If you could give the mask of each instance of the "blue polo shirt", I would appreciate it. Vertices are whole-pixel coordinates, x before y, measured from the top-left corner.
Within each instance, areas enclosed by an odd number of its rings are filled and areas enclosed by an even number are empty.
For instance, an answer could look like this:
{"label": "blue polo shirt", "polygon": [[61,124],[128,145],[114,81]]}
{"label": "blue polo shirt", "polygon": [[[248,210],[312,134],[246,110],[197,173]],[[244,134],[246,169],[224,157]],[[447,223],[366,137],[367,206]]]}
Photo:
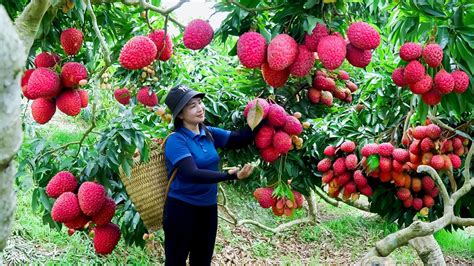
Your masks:
{"label": "blue polo shirt", "polygon": [[[207,127],[214,139],[214,143],[206,137],[205,131],[202,127],[199,135],[184,127],[182,127],[170,135],[166,141],[165,148],[165,161],[169,177],[179,161],[191,155],[195,161],[198,168],[203,169],[218,171],[220,158],[217,152],[216,148],[220,148],[225,146],[230,136],[230,131],[214,127]],[[206,184],[185,182],[178,172],[170,187],[168,196],[175,198],[193,205],[202,206],[208,206],[217,204],[217,183]]]}

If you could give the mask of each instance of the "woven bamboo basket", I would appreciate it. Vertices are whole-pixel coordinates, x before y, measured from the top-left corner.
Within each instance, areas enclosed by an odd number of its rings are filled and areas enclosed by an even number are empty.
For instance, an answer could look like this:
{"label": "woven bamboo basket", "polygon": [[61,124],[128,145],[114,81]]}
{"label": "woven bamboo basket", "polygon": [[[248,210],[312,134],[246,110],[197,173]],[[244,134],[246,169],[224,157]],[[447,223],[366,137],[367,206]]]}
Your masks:
{"label": "woven bamboo basket", "polygon": [[151,232],[159,229],[162,227],[164,206],[169,183],[174,179],[176,171],[173,172],[172,178],[168,181],[166,168],[163,150],[159,147],[152,150],[150,154],[150,161],[141,164],[139,156],[135,156],[130,178],[121,170],[120,178],[125,187],[128,194],[136,209],[139,213],[147,229]]}

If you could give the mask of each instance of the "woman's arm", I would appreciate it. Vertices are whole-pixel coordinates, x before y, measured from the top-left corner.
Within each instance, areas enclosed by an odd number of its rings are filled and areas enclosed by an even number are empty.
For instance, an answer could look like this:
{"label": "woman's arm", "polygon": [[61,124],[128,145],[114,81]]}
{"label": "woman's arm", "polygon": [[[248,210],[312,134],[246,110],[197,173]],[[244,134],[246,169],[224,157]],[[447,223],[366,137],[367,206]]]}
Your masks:
{"label": "woman's arm", "polygon": [[203,169],[199,169],[196,164],[192,156],[188,156],[181,160],[175,165],[178,170],[178,174],[184,179],[182,180],[192,183],[207,183],[205,184],[213,183],[217,183],[222,181],[233,180],[237,179],[237,174],[230,174],[211,170]]}

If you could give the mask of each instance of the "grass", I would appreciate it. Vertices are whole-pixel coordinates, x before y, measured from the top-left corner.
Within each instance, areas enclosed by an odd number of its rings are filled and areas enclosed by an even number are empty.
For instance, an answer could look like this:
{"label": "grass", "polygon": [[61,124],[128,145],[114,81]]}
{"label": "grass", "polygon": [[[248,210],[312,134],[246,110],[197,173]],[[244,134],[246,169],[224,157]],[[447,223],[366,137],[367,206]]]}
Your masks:
{"label": "grass", "polygon": [[455,256],[460,256],[469,259],[474,260],[474,233],[470,234],[463,230],[454,230],[450,232],[443,229],[435,234],[434,236],[437,241],[440,245],[444,253],[448,255]]}

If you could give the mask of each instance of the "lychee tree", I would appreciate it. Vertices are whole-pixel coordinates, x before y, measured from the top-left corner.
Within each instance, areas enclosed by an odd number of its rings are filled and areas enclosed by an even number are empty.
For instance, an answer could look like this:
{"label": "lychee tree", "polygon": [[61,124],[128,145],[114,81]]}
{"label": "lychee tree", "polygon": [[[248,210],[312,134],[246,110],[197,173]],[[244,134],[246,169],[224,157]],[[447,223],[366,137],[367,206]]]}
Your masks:
{"label": "lychee tree", "polygon": [[[275,214],[291,215],[299,197],[293,190],[309,195],[313,191],[336,205],[340,200],[359,207],[359,192],[368,196],[370,205],[364,207],[407,228],[394,237],[396,245],[382,240],[370,255],[385,256],[414,237],[428,235],[449,225],[471,225],[473,216],[471,181],[458,189],[452,184],[461,184],[461,172],[468,181],[471,152],[464,151],[472,140],[472,26],[473,6],[458,0],[444,4],[441,0],[432,4],[418,1],[377,1],[377,4],[347,1],[224,1],[216,4],[216,11],[229,12],[211,44],[229,52],[228,55],[205,47],[213,37],[205,21],[195,21],[186,30],[171,13],[186,1],[182,1],[168,9],[159,8],[159,1],[33,1],[27,7],[25,1],[5,5],[30,56],[28,68],[32,68],[40,51],[65,54],[58,67],[65,69],[66,62],[81,62],[88,73],[88,82],[81,82],[85,76],[71,84],[90,92],[91,104],[68,114],[78,115],[90,124],[80,140],[62,145],[49,143],[40,137],[29,140],[19,157],[32,159],[20,162],[20,174],[30,171],[35,187],[32,207],[43,214],[43,222],[59,228],[61,225],[50,218],[54,200],[48,198],[45,188],[54,174],[67,169],[77,176],[80,183],[96,180],[104,186],[118,204],[117,219],[126,242],[142,244],[142,234],[147,231],[118,177],[120,169],[129,174],[135,154],[146,160],[153,137],[158,143],[170,130],[170,115],[162,106],[166,89],[184,81],[207,93],[208,106],[207,119],[213,125],[237,129],[247,123],[259,133],[265,126],[268,132],[279,131],[271,144],[274,150],[265,150],[268,147],[256,140],[256,147],[223,154],[223,161],[230,164],[259,161],[258,178],[243,185],[252,188],[267,186],[271,189],[255,190],[258,201],[266,194]],[[412,151],[410,175],[422,170],[435,180],[442,196],[419,218],[433,223],[412,222],[418,210],[403,207],[400,199],[410,196],[385,175],[377,174],[388,167],[386,152],[366,152],[365,144],[391,144],[395,148],[416,142],[415,125],[424,125],[428,116],[431,124],[443,127],[443,138],[431,138],[433,146],[461,136],[465,141],[461,165],[436,172],[415,156],[426,156]],[[281,106],[273,111],[297,127],[304,123],[305,129],[294,131],[274,116],[265,117],[265,106],[255,104],[249,108],[244,119],[244,107],[257,96],[267,103]],[[84,44],[80,50],[68,52],[60,37],[67,28],[77,28],[83,34]],[[185,33],[171,40],[166,33],[170,22],[182,28]],[[469,86],[450,94],[456,85],[453,76],[467,77]],[[435,156],[447,155],[439,146],[432,147],[428,139],[423,146]],[[436,42],[441,48],[423,55],[425,46]],[[344,177],[332,182],[332,176],[322,173],[333,170]],[[368,186],[355,187],[361,176],[369,181]],[[317,169],[325,155],[330,168]],[[192,28],[203,29],[203,35],[194,35]],[[67,109],[56,99],[59,109],[68,115]],[[24,129],[30,131],[36,127],[24,123]],[[327,144],[335,147],[333,153],[325,150]],[[143,53],[137,60],[131,60],[135,53]],[[398,52],[403,43],[413,42]],[[466,74],[454,74],[455,68]],[[38,123],[46,123],[54,114]],[[166,50],[171,41],[175,48]],[[117,88],[113,94],[108,87]],[[10,157],[16,149],[6,153]]]}

